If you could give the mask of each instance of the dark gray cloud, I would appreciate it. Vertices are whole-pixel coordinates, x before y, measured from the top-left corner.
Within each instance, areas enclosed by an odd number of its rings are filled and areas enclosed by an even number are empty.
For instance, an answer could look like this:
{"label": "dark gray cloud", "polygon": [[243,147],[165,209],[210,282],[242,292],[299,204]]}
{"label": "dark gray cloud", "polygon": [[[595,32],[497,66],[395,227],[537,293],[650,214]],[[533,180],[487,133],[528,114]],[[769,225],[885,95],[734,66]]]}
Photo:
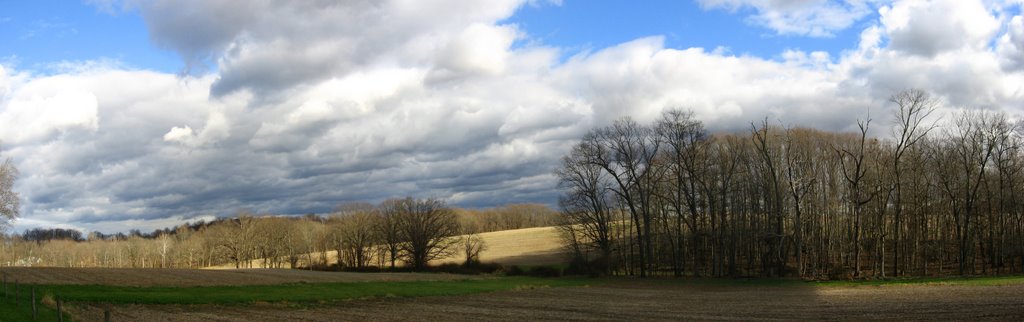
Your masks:
{"label": "dark gray cloud", "polygon": [[215,65],[219,76],[210,89],[212,96],[222,96],[244,89],[258,96],[275,95],[296,86],[305,85],[362,68],[381,64],[420,65],[434,59],[429,54],[458,39],[457,35],[465,26],[475,23],[490,24],[509,15],[525,1],[519,0],[477,1],[472,2],[456,1],[337,1],[158,0],[154,1],[131,1],[142,13],[155,43],[178,52],[185,61],[188,70],[207,64]]}
{"label": "dark gray cloud", "polygon": [[248,26],[257,15],[259,7],[247,5],[251,1],[138,1],[130,4],[138,7],[145,19],[151,38],[156,45],[176,51],[185,62],[185,73],[201,72],[215,63],[218,56],[234,38]]}

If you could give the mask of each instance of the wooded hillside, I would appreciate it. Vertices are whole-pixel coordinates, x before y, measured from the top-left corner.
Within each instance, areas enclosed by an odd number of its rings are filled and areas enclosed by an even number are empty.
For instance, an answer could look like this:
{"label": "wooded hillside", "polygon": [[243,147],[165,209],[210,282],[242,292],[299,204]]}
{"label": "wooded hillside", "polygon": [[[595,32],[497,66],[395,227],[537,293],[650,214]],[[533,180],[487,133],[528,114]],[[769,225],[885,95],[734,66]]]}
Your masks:
{"label": "wooded hillside", "polygon": [[[1021,195],[1024,184],[1021,128],[1004,114],[981,110],[960,112],[935,122],[932,114],[938,104],[923,91],[909,90],[891,97],[894,124],[879,124],[866,119],[857,123],[856,133],[837,133],[798,127],[777,126],[769,121],[754,123],[746,133],[709,133],[689,112],[670,110],[652,124],[640,124],[627,118],[606,127],[593,129],[564,157],[557,173],[564,192],[561,202],[567,236],[578,263],[586,263],[596,270],[629,275],[722,276],[749,275],[822,277],[1018,273],[1024,271],[1024,206]],[[871,137],[875,126],[888,130],[889,136]]]}

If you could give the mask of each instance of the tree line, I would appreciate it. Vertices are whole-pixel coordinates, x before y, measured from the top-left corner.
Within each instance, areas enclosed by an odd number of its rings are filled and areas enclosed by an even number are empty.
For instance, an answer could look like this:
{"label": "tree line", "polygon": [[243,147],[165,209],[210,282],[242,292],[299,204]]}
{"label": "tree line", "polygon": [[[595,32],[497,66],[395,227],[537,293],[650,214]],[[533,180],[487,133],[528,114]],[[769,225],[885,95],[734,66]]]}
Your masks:
{"label": "tree line", "polygon": [[380,204],[358,203],[343,204],[329,215],[282,216],[258,215],[242,210],[235,217],[189,223],[148,233],[133,230],[129,233],[105,234],[94,232],[85,235],[73,229],[32,229],[19,234],[5,236],[0,247],[0,266],[18,266],[161,268],[197,268],[221,265],[242,268],[364,269],[381,268],[425,269],[431,260],[465,253],[467,257],[477,256],[482,246],[474,234],[491,231],[555,225],[558,213],[547,206],[536,204],[514,204],[486,209],[454,209],[439,199],[388,199]]}
{"label": "tree line", "polygon": [[562,193],[559,203],[563,233],[574,262],[608,274],[696,276],[793,276],[825,278],[1017,273],[1024,271],[1024,208],[1019,196],[1024,186],[1024,159],[1021,149],[1022,128],[1001,112],[965,110],[936,122],[938,102],[921,90],[907,90],[890,97],[894,123],[885,125],[890,135],[875,137],[868,134],[875,124],[868,120],[858,121],[856,133],[838,133],[798,127],[777,126],[766,120],[751,124],[749,131],[738,133],[709,133],[690,111],[668,110],[654,124],[640,124],[627,117],[589,132],[562,159],[556,173]]}

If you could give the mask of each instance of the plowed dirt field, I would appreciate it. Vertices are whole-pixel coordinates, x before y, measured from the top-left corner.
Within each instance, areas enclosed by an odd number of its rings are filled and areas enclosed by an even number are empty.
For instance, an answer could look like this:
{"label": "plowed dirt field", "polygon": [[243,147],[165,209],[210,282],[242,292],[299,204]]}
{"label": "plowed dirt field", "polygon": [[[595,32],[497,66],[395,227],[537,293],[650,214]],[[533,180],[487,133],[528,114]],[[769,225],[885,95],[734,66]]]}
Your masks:
{"label": "plowed dirt field", "polygon": [[553,320],[565,321],[704,320],[988,320],[1012,321],[1024,319],[1024,285],[981,286],[951,285],[826,286],[804,285],[762,286],[692,284],[678,281],[605,280],[600,283],[585,287],[545,288],[507,291],[461,296],[362,299],[312,305],[260,304],[241,306],[199,305],[82,305],[74,308],[76,315],[89,320],[101,320],[103,309],[112,309],[116,321],[453,321],[457,320],[518,321]]}

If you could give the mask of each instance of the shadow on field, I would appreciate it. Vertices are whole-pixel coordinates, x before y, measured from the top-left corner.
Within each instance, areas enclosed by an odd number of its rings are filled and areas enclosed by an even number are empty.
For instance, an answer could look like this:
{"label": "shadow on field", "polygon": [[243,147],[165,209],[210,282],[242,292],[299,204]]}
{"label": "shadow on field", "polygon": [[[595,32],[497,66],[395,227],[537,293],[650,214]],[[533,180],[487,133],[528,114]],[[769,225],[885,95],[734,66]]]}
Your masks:
{"label": "shadow on field", "polygon": [[495,257],[487,260],[493,262],[500,263],[503,265],[555,265],[564,264],[566,255],[562,252],[556,251],[539,251],[535,252],[529,252],[518,255],[499,257]]}

